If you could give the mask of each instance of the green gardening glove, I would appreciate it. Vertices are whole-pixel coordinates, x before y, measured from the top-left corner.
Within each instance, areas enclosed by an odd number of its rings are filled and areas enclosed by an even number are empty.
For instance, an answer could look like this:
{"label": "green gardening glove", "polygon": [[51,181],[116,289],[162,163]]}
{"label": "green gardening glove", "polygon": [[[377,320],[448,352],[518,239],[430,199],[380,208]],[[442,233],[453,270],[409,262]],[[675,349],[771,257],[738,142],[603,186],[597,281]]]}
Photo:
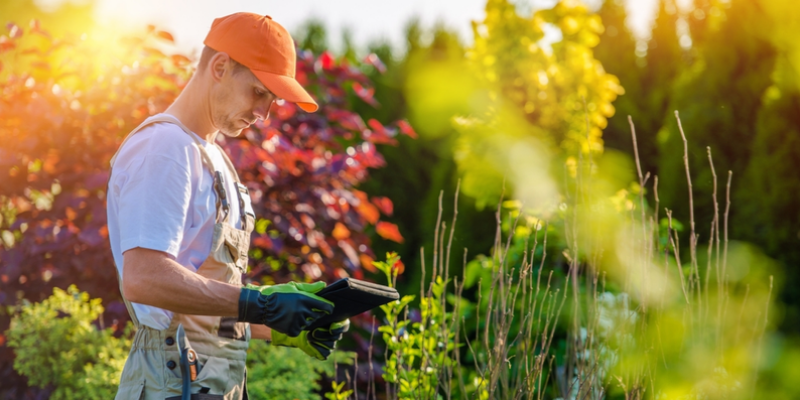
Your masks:
{"label": "green gardening glove", "polygon": [[299,335],[305,328],[324,315],[329,314],[334,310],[334,303],[313,294],[327,286],[323,281],[312,284],[289,282],[291,283],[266,286],[257,286],[249,284],[242,288],[239,301],[239,321],[263,324],[268,326],[277,331],[292,337]]}
{"label": "green gardening glove", "polygon": [[272,330],[272,345],[299,348],[307,354],[320,360],[326,360],[335,346],[337,341],[341,339],[343,333],[349,331],[349,319],[341,322],[334,323],[326,327],[317,328],[311,331],[302,331],[298,337],[291,337],[276,331]]}

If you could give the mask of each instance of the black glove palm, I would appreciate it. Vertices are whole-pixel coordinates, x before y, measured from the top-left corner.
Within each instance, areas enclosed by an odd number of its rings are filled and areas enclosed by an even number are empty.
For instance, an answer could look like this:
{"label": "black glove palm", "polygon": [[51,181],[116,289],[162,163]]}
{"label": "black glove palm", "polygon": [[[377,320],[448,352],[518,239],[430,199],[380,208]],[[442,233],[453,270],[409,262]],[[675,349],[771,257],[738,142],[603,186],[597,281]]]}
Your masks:
{"label": "black glove palm", "polygon": [[342,339],[343,333],[349,331],[349,320],[345,320],[345,321],[333,324],[326,328],[319,328],[315,329],[307,334],[309,335],[308,342],[312,346],[319,352],[322,357],[321,359],[327,359],[331,352],[335,347],[336,342]]}
{"label": "black glove palm", "polygon": [[328,358],[335,347],[337,341],[341,339],[343,333],[348,331],[349,327],[349,320],[346,320],[329,325],[331,326],[317,328],[312,331],[303,331],[298,337],[289,337],[278,332],[272,332],[272,344],[278,346],[282,346],[299,348],[307,354],[320,360],[324,360]]}

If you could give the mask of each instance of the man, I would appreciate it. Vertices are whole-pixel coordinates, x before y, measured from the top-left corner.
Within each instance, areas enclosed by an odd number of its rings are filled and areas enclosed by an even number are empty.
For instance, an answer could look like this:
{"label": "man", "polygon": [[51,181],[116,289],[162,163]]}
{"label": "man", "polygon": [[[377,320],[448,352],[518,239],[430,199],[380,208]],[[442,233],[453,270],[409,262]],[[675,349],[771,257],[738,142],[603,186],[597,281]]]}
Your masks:
{"label": "man", "polygon": [[262,287],[242,286],[254,217],[247,188],[241,184],[229,159],[215,141],[218,132],[233,138],[257,120],[267,120],[271,104],[278,98],[297,103],[304,111],[313,112],[319,107],[295,79],[295,48],[288,32],[269,17],[243,12],[215,19],[207,36],[198,69],[178,98],[165,112],[148,119],[128,136],[112,160],[108,197],[109,238],[120,279],[120,287],[129,312],[138,329],[121,378],[117,399],[155,399],[180,398],[182,380],[176,332],[180,324],[198,356],[199,369],[191,385],[193,393],[202,393],[202,399],[246,399],[245,374],[246,352],[250,338],[271,340],[273,344],[296,347],[317,358],[325,359],[348,326],[348,321],[310,332],[302,330],[315,320],[333,311],[333,304],[314,294],[326,285],[294,283]]}

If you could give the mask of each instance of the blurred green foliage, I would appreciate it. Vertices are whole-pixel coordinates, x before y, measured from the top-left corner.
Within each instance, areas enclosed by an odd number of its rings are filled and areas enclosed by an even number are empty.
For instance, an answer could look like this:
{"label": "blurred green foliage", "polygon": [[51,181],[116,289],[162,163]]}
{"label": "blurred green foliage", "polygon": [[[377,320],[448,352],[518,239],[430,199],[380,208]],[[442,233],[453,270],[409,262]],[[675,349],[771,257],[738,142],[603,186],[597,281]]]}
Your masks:
{"label": "blurred green foliage", "polygon": [[[800,18],[789,2],[778,0],[741,1],[695,0],[690,9],[678,9],[673,1],[659,0],[659,10],[649,41],[637,40],[619,26],[626,15],[621,4],[614,0],[607,0],[599,12],[606,27],[596,53],[606,69],[618,76],[627,92],[615,102],[617,112],[602,135],[607,147],[632,153],[630,130],[626,118],[631,115],[637,128],[638,148],[644,171],[658,176],[661,205],[674,210],[675,219],[689,221],[688,194],[682,158],[683,146],[672,111],[679,110],[687,136],[694,189],[694,201],[699,235],[707,241],[713,209],[713,177],[710,170],[707,149],[711,148],[717,174],[720,208],[725,206],[727,172],[732,170],[731,236],[747,240],[758,245],[784,265],[788,281],[782,297],[788,306],[782,322],[785,330],[798,329],[800,295],[793,289],[800,280],[800,272],[792,267],[800,262],[797,227],[800,222],[797,201],[785,193],[794,193],[799,183],[795,173],[798,157],[794,143],[800,124],[796,117],[798,64],[796,41],[790,40],[799,28]],[[678,31],[682,23],[687,23],[688,31]],[[642,50],[632,57],[632,47]]]}
{"label": "blurred green foliage", "polygon": [[[755,119],[755,124],[749,144],[750,156],[734,192],[735,200],[739,211],[735,216],[736,234],[743,239],[761,245],[769,255],[783,262],[786,278],[786,289],[781,296],[787,307],[783,322],[784,330],[796,332],[800,329],[800,292],[796,289],[800,283],[800,228],[800,206],[796,194],[800,188],[800,179],[797,172],[800,167],[800,62],[800,43],[797,39],[797,34],[800,30],[800,9],[786,2],[772,1],[763,5],[767,17],[763,24],[753,28],[766,31],[770,45],[776,55],[768,86],[760,95],[761,104]],[[755,22],[748,18],[747,23]]]}
{"label": "blurred green foliage", "polygon": [[[525,201],[501,207],[503,213],[522,206],[546,211],[546,200],[563,200],[560,176],[573,173],[582,154],[602,170],[617,169],[606,176],[592,176],[607,194],[616,192],[617,211],[630,212],[638,206],[637,194],[644,189],[646,207],[656,206],[651,179],[658,175],[660,232],[669,232],[663,208],[674,210],[673,229],[687,233],[689,216],[688,192],[683,163],[683,143],[672,111],[679,110],[688,139],[699,241],[707,241],[714,212],[713,183],[707,149],[711,148],[717,175],[719,204],[724,210],[727,173],[732,170],[730,237],[750,241],[781,262],[785,273],[782,302],[770,324],[780,324],[787,333],[800,329],[800,269],[800,208],[795,194],[800,187],[800,41],[800,14],[789,0],[694,0],[689,8],[678,7],[675,0],[658,0],[658,10],[649,38],[636,38],[627,27],[625,6],[621,0],[605,0],[596,11],[574,1],[558,1],[553,8],[523,13],[520,1],[488,0],[486,20],[474,22],[474,38],[460,38],[446,26],[427,27],[414,20],[407,26],[405,49],[395,48],[385,41],[372,41],[365,50],[356,47],[350,34],[343,32],[343,48],[335,50],[337,58],[354,62],[373,52],[387,65],[385,73],[367,66],[364,71],[374,83],[378,109],[353,96],[351,106],[359,115],[386,123],[407,117],[421,137],[415,141],[400,138],[401,146],[381,148],[388,167],[371,172],[372,179],[360,186],[365,192],[390,196],[395,205],[392,222],[397,223],[406,241],[402,244],[389,243],[372,234],[375,254],[396,250],[408,265],[398,284],[402,293],[418,293],[422,280],[421,247],[431,249],[442,190],[444,216],[454,211],[452,195],[460,178],[464,195],[457,199],[459,227],[455,232],[453,274],[469,279],[465,309],[475,309],[476,281],[490,273],[485,267],[491,251],[496,223],[492,207],[501,197]],[[330,370],[281,350],[254,344],[251,395],[273,398],[276,388],[299,398],[308,398],[320,388],[307,385]],[[778,335],[768,335],[764,361],[752,358],[743,346],[730,348],[749,355],[730,358],[756,365],[764,373],[758,389],[772,398],[792,398],[797,373],[795,343]],[[681,316],[667,313],[661,330],[675,326],[674,338],[663,348],[676,350],[663,358],[680,365],[691,365],[692,355],[706,355],[709,348],[684,348],[682,340],[698,339],[678,328]],[[321,20],[310,21],[293,34],[299,46],[319,53],[329,49],[330,36]],[[633,183],[636,168],[627,156],[633,154],[628,115],[636,125],[642,170],[652,174],[646,190]],[[558,267],[568,264],[563,227],[550,227],[550,263]],[[697,363],[697,370],[663,371],[664,378],[687,385],[707,364]],[[739,364],[734,363],[706,380],[728,385]],[[519,258],[525,232],[514,232],[510,256]],[[744,310],[743,288],[739,286],[729,303]],[[0,4],[0,14],[13,13],[20,0]],[[756,326],[766,319],[754,308],[746,317]],[[461,251],[469,248],[469,266],[462,272]],[[669,249],[669,236],[658,235],[660,250]],[[297,368],[289,371],[272,364],[287,360]],[[563,212],[554,211],[550,217],[562,225]],[[652,340],[663,340],[660,332],[646,331]],[[545,32],[554,29],[562,36],[546,39]],[[725,334],[741,334],[731,324]],[[621,285],[610,280],[607,287],[617,290]],[[761,254],[754,249],[733,255]],[[735,265],[741,265],[751,258],[743,256]],[[425,336],[412,328],[411,335]],[[619,226],[608,225],[605,233]]]}
{"label": "blurred green foliage", "polygon": [[[701,240],[707,240],[714,210],[713,197],[714,178],[710,169],[708,151],[710,147],[717,176],[719,205],[725,207],[728,170],[732,173],[730,220],[731,236],[757,244],[787,269],[787,281],[781,297],[788,306],[782,323],[785,330],[800,329],[800,294],[794,289],[800,281],[800,272],[795,267],[800,261],[798,226],[800,222],[800,207],[792,195],[800,185],[796,172],[798,164],[796,138],[800,128],[800,121],[797,117],[800,68],[797,55],[800,45],[793,39],[800,28],[800,17],[790,1],[778,0],[732,0],[728,1],[696,0],[693,9],[677,12],[677,17],[687,22],[689,29],[679,39],[683,45],[679,54],[663,55],[653,60],[660,65],[676,65],[678,69],[671,84],[665,81],[661,86],[667,89],[668,106],[660,116],[664,120],[657,135],[658,163],[652,174],[658,174],[662,204],[673,210],[676,218],[687,222],[689,216],[687,178],[680,173],[684,168],[682,157],[684,147],[672,110],[679,110],[688,141],[689,163],[692,168],[695,214],[702,216],[697,222]],[[651,132],[641,132],[639,139],[641,149],[644,137],[651,141]],[[654,68],[649,60],[645,69]]]}
{"label": "blurred green foliage", "polygon": [[14,369],[27,378],[30,385],[42,388],[47,387],[52,389],[51,400],[114,398],[119,382],[119,378],[130,348],[130,325],[121,338],[114,337],[114,328],[101,329],[95,325],[103,311],[100,299],[90,299],[88,293],[79,291],[73,284],[65,291],[55,287],[52,296],[39,303],[23,303],[18,313],[12,320],[11,327],[7,332],[9,345],[15,352]]}

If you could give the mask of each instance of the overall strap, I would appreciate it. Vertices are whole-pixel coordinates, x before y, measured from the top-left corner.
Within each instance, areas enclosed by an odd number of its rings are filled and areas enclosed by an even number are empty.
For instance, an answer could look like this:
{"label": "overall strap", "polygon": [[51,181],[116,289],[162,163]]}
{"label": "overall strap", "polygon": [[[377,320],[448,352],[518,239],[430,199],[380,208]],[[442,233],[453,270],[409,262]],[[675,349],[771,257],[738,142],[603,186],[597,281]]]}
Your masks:
{"label": "overall strap", "polygon": [[202,145],[202,144],[197,136],[175,117],[167,114],[158,114],[148,118],[128,134],[112,157],[110,161],[112,169],[119,153],[125,144],[133,135],[149,125],[161,122],[171,123],[178,126],[192,138],[197,145],[200,151],[203,163],[213,175],[215,171],[213,164],[209,156]]}
{"label": "overall strap", "polygon": [[215,143],[215,145],[218,149],[222,155],[226,165],[237,183],[241,183],[241,182],[235,169],[229,157],[228,156],[219,144]]}
{"label": "overall strap", "polygon": [[235,184],[236,188],[237,198],[239,202],[239,208],[242,227],[243,230],[248,230],[248,221],[246,216],[245,203],[242,195],[249,195],[247,192],[243,193],[242,190],[246,190],[242,184],[238,175],[230,159],[224,150],[219,145],[215,143],[216,146],[224,159],[225,163],[235,180]]}

